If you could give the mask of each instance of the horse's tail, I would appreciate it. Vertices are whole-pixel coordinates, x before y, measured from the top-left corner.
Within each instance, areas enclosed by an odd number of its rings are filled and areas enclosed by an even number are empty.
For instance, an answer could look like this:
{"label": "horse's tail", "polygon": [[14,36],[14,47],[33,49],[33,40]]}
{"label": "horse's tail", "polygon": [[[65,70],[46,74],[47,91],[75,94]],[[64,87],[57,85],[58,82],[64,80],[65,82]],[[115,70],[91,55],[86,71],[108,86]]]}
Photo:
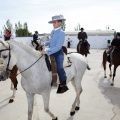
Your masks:
{"label": "horse's tail", "polygon": [[107,57],[106,49],[103,53],[103,59],[102,64],[104,68],[105,69],[106,69],[106,65]]}
{"label": "horse's tail", "polygon": [[87,65],[87,69],[90,70],[90,68],[88,64]]}

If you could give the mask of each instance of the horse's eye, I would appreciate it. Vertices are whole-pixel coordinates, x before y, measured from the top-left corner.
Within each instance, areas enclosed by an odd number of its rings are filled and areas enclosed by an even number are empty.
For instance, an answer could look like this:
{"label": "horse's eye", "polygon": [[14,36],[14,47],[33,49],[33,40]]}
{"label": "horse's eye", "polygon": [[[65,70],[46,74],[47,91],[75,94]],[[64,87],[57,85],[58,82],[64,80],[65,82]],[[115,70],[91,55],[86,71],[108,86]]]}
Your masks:
{"label": "horse's eye", "polygon": [[3,55],[3,59],[6,59],[7,57],[7,55]]}

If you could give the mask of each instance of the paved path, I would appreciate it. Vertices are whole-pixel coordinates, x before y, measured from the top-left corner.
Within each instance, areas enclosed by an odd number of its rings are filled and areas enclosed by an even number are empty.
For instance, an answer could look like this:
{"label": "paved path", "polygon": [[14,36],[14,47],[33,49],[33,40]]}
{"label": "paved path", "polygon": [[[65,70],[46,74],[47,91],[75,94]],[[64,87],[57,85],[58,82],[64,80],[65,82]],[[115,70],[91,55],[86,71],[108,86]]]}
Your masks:
{"label": "paved path", "polygon": [[[104,73],[102,66],[102,56],[103,50],[91,50],[91,54],[88,57],[88,61],[91,68],[92,69],[90,71],[86,71],[82,81],[83,91],[81,95],[81,106],[80,111],[76,112],[76,113],[72,118],[69,114],[71,107],[75,97],[75,92],[70,82],[68,86],[70,90],[67,92],[61,95],[57,95],[56,93],[56,89],[53,89],[51,93],[50,108],[54,113],[54,114],[58,116],[59,120],[120,120],[120,73],[119,75],[120,68],[117,69],[117,75],[115,78],[115,86],[113,87],[110,86],[111,79],[109,78],[104,79],[103,77]],[[10,80],[8,80],[4,82],[0,82],[0,120],[27,120],[27,102],[24,90],[21,87],[20,80],[19,81],[18,89],[16,94],[16,98],[14,103],[10,104],[8,102],[9,99],[12,94],[12,92],[10,89]],[[43,102],[41,96],[37,95],[37,106],[34,110],[38,109],[40,118],[40,120],[51,120],[51,118],[44,112],[43,107]],[[69,51],[76,51],[73,49],[69,49]],[[107,68],[107,75],[109,75],[109,72]],[[34,117],[38,116],[35,112]],[[18,79],[20,79],[20,76],[19,74]]]}

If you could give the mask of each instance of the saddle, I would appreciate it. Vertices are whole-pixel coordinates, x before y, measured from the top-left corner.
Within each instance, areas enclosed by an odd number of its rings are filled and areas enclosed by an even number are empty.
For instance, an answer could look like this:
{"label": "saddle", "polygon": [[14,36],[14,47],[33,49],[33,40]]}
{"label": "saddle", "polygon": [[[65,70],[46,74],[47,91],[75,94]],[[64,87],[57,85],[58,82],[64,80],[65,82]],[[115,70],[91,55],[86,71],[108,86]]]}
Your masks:
{"label": "saddle", "polygon": [[[48,68],[48,70],[52,72],[52,79],[51,86],[52,86],[56,87],[57,85],[57,67],[54,56],[50,55],[52,56],[45,55],[45,58],[46,64]],[[64,64],[63,62],[64,69],[66,67],[70,67],[72,63],[70,60],[70,57],[67,56],[67,49],[64,45],[62,48],[62,49],[64,53]]]}
{"label": "saddle", "polygon": [[113,48],[115,47],[111,47],[107,50],[106,51],[107,57],[107,61],[110,62],[112,61],[112,57],[115,53],[116,54],[120,53],[120,47],[117,47]]}

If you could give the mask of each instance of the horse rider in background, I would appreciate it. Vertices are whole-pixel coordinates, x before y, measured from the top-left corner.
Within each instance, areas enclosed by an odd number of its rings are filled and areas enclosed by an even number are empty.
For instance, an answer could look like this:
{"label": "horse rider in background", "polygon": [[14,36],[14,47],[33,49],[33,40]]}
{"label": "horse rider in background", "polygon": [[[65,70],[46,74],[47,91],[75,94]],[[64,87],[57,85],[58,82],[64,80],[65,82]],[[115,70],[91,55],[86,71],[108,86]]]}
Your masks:
{"label": "horse rider in background", "polygon": [[[78,37],[80,45],[82,42],[86,42],[88,46],[88,53],[91,53],[89,52],[90,46],[90,45],[87,40],[88,37],[86,32],[84,32],[84,28],[79,29],[82,31],[80,32],[79,32],[77,37]],[[77,46],[77,51],[79,51],[78,48]]]}
{"label": "horse rider in background", "polygon": [[107,52],[107,58],[109,62],[110,60],[112,65],[112,56],[114,51],[117,50],[119,53],[120,51],[120,33],[117,33],[116,38],[115,38],[112,40],[110,49],[108,50],[107,50],[106,54]]}
{"label": "horse rider in background", "polygon": [[5,33],[3,37],[4,40],[6,41],[11,40],[15,38],[15,35],[14,37],[11,31],[12,30],[6,29],[5,29]]}
{"label": "horse rider in background", "polygon": [[37,42],[38,38],[38,31],[35,31],[34,35],[33,36],[33,41],[36,45],[36,49],[37,51],[39,47],[39,43]]}
{"label": "horse rider in background", "polygon": [[66,41],[67,41],[67,48],[70,48],[72,41],[69,37]]}

